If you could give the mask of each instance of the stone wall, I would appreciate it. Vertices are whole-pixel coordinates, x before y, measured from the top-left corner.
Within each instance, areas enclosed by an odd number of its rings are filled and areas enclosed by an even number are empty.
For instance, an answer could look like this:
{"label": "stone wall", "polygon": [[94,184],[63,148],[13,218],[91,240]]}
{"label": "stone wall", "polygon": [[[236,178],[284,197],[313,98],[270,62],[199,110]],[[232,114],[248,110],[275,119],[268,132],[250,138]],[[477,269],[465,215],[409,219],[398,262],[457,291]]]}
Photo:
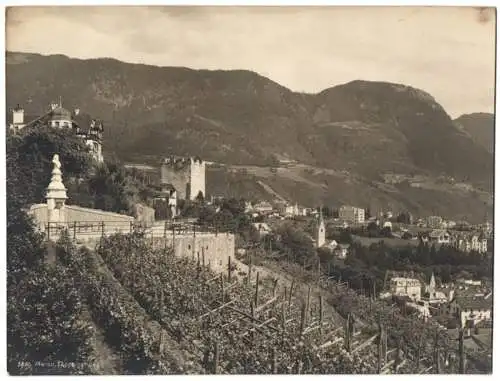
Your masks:
{"label": "stone wall", "polygon": [[190,172],[190,167],[189,163],[163,163],[161,167],[161,184],[172,184],[175,188],[177,192],[177,197],[180,199],[185,199],[189,190]]}
{"label": "stone wall", "polygon": [[62,210],[65,215],[65,223],[50,224],[50,231],[47,231],[48,223],[48,215],[47,204],[37,204],[32,206],[28,212],[34,219],[37,228],[55,239],[62,229],[67,229],[70,234],[78,238],[87,237],[97,237],[103,234],[111,234],[119,232],[124,233],[129,233],[132,229],[134,222],[134,218],[130,216],[94,209],[85,208],[72,205],[65,205]]}
{"label": "stone wall", "polygon": [[234,260],[235,256],[235,238],[234,234],[224,233],[216,233],[176,234],[175,236],[169,231],[165,237],[151,237],[150,241],[155,248],[173,247],[175,255],[181,257],[188,257],[195,260],[199,257],[201,262],[204,254],[205,260],[205,264],[210,266],[214,271],[227,269],[228,259]]}

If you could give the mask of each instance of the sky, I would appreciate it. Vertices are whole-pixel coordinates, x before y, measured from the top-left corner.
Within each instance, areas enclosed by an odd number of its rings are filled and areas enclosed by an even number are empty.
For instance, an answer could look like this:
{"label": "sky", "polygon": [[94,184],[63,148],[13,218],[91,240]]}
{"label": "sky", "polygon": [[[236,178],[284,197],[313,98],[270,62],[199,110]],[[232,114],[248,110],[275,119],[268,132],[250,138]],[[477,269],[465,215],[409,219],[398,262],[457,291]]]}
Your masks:
{"label": "sky", "polygon": [[416,87],[433,95],[452,117],[471,112],[494,112],[495,60],[495,14],[493,9],[445,7],[188,7],[11,7],[6,14],[6,50],[47,54],[63,54],[76,58],[112,57],[127,62],[167,66],[182,66],[198,69],[245,69],[257,72],[295,91],[314,93],[329,87],[358,79],[400,83]]}

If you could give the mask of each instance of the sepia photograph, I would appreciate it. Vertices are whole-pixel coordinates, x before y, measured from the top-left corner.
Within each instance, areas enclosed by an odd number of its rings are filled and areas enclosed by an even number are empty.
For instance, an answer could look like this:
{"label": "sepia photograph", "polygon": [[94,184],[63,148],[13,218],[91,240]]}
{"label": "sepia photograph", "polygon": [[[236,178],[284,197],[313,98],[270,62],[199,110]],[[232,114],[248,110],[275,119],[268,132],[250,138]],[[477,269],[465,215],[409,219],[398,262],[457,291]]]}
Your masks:
{"label": "sepia photograph", "polygon": [[236,375],[492,375],[493,350],[496,39],[496,8],[463,6],[215,5],[76,5],[16,6],[5,6],[5,154],[6,240],[5,263],[6,374],[13,376]]}

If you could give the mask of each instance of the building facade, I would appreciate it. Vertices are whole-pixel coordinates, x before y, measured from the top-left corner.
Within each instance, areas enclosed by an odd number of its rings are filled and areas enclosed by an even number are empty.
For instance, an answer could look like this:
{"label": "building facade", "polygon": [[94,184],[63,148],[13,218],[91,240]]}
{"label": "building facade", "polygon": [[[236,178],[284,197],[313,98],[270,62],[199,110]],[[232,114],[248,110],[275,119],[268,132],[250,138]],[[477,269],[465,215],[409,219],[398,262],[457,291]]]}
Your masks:
{"label": "building facade", "polygon": [[363,223],[365,220],[365,210],[361,208],[359,208],[352,206],[342,206],[339,210],[339,218],[343,221],[353,223]]}
{"label": "building facade", "polygon": [[194,200],[201,195],[204,199],[206,196],[205,185],[206,187],[206,178],[205,171],[206,163],[198,157],[191,158],[168,157],[162,163],[160,173],[161,181],[161,187],[165,187],[170,184],[176,191],[178,199],[187,200]]}
{"label": "building facade", "polygon": [[419,301],[421,298],[421,287],[422,287],[421,283],[418,279],[397,277],[391,279],[390,284],[390,293],[394,296],[406,296],[415,301]]}
{"label": "building facade", "polygon": [[51,104],[49,110],[41,116],[34,117],[27,121],[24,109],[18,105],[17,107],[12,110],[12,118],[9,127],[12,131],[17,133],[28,128],[43,125],[53,128],[60,129],[66,129],[74,131],[85,143],[95,161],[100,163],[104,161],[102,147],[102,135],[104,130],[102,121],[93,118],[88,114],[81,112],[79,108],[75,108],[72,112],[64,108],[60,102]]}

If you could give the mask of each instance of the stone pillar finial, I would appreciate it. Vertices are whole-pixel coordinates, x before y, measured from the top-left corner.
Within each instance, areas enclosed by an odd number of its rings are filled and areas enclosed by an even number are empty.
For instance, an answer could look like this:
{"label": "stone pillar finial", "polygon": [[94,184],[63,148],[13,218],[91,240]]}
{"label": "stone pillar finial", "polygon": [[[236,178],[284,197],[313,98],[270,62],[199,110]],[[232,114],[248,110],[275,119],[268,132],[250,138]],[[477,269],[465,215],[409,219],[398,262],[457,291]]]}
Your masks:
{"label": "stone pillar finial", "polygon": [[47,199],[53,199],[66,200],[67,198],[66,189],[62,181],[61,163],[60,163],[58,154],[54,154],[52,162],[54,165],[52,172],[52,176],[51,181],[47,189]]}
{"label": "stone pillar finial", "polygon": [[50,230],[50,224],[56,224],[58,225],[65,222],[65,202],[67,198],[66,189],[62,181],[61,164],[59,160],[59,155],[55,154],[52,161],[54,165],[51,181],[47,189],[47,194],[46,194],[49,228]]}

